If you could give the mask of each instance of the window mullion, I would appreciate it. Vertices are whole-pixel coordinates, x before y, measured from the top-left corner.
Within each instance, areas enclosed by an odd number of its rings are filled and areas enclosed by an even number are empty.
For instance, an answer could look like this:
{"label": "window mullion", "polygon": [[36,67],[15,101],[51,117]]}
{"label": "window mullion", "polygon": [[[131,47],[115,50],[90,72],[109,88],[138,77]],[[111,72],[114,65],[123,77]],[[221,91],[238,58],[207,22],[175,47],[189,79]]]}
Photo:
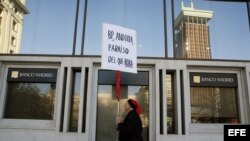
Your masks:
{"label": "window mullion", "polygon": [[174,91],[175,99],[174,97],[175,107],[175,128],[176,126],[175,130],[177,134],[182,134],[182,120],[181,113],[182,115],[181,110],[181,85],[182,87],[181,83],[180,70],[177,70],[175,74],[176,74],[175,77],[174,85],[175,83],[174,87],[175,93]]}
{"label": "window mullion", "polygon": [[70,68],[68,68],[68,72],[69,71],[67,75],[67,80],[66,84],[67,82],[66,89],[66,96],[65,107],[64,122],[64,127],[63,131],[66,132],[68,131],[69,127],[70,119],[69,121],[70,117],[70,109],[71,97],[72,81],[72,77],[73,77],[72,73],[72,69]]}

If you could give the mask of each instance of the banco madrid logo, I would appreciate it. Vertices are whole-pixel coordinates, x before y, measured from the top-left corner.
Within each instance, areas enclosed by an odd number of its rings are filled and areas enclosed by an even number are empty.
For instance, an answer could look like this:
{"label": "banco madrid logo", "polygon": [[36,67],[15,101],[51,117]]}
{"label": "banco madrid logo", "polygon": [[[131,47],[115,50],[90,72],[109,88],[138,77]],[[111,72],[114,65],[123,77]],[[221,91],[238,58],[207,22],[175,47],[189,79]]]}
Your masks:
{"label": "banco madrid logo", "polygon": [[18,78],[19,74],[19,71],[12,71],[11,74],[11,78]]}
{"label": "banco madrid logo", "polygon": [[200,76],[193,76],[193,83],[200,83],[201,79],[200,80]]}

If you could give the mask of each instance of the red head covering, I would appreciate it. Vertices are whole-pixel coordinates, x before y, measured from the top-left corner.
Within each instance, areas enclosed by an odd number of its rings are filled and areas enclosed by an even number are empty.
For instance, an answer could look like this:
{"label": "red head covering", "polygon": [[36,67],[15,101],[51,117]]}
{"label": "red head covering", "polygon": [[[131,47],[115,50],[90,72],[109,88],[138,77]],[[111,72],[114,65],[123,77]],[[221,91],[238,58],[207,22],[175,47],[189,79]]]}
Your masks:
{"label": "red head covering", "polygon": [[141,108],[139,104],[137,103],[138,102],[132,99],[129,99],[128,102],[131,107],[135,110],[138,115],[141,114]]}

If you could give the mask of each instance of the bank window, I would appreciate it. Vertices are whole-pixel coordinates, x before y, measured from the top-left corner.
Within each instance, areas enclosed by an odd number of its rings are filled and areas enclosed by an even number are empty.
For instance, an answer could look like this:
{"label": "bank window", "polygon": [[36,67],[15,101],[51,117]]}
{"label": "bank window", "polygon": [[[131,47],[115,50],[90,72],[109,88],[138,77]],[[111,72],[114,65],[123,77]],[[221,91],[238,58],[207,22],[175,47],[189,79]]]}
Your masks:
{"label": "bank window", "polygon": [[[238,107],[238,98],[237,87],[229,86],[236,78],[224,78],[227,76],[225,75],[222,77],[218,76],[217,79],[214,74],[213,76],[203,75],[199,76],[196,74],[192,76],[194,83],[191,82],[190,94],[191,108],[191,122],[194,123],[240,123]],[[218,85],[217,87],[214,85]]]}
{"label": "bank window", "polygon": [[80,86],[81,74],[81,70],[74,70],[73,75],[73,81],[71,97],[71,105],[70,118],[70,122],[69,131],[72,132],[77,132],[78,130],[79,113],[80,97]]}
{"label": "bank window", "polygon": [[167,109],[167,132],[168,134],[172,134],[175,133],[175,114],[174,110],[175,112],[174,99],[174,73],[167,73],[166,76],[166,93]]}
{"label": "bank window", "polygon": [[55,89],[56,87],[55,83],[36,83],[14,82],[10,82],[12,83],[8,83],[7,94],[7,98],[5,108],[4,118],[13,119],[35,119],[52,120],[54,116]]}
{"label": "bank window", "polygon": [[[116,99],[115,71],[104,71],[102,70],[98,72],[98,84],[97,103],[96,136],[96,141],[107,141],[116,140],[117,135],[115,123],[114,122],[118,113],[118,103]],[[143,131],[142,133],[143,141],[149,141],[149,125],[150,127],[149,120],[150,122],[149,115],[150,111],[149,110],[149,78],[149,73],[140,71],[136,74],[126,73],[121,73],[121,85],[119,107],[119,111],[121,116],[123,117],[127,116],[124,110],[124,105],[129,98],[134,99],[138,102],[142,109],[142,113],[140,114],[141,122],[142,120]]]}
{"label": "bank window", "polygon": [[57,69],[27,68],[8,68],[7,83],[6,97],[6,101],[4,109],[4,118],[9,119],[30,119],[49,120],[53,120],[54,116],[55,95],[56,91],[56,87]]}

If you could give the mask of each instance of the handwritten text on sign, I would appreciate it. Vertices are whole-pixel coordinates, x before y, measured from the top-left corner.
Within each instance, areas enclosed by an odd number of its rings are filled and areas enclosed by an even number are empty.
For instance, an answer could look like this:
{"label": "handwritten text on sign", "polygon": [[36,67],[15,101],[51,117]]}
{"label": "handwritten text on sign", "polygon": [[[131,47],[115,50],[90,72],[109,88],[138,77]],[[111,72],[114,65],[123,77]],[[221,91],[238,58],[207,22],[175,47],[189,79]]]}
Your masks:
{"label": "handwritten text on sign", "polygon": [[137,73],[137,52],[136,31],[126,28],[114,25],[104,23],[103,25],[102,40],[102,69],[117,70],[123,71],[126,72]]}

